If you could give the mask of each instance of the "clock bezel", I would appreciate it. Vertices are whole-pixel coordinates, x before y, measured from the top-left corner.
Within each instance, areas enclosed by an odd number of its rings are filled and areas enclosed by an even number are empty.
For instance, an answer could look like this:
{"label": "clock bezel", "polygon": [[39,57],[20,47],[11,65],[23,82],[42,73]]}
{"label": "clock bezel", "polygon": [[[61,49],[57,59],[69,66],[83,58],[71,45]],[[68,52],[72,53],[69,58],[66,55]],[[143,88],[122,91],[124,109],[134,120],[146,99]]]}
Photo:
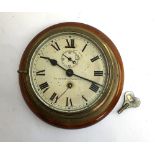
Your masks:
{"label": "clock bezel", "polygon": [[[66,23],[62,23],[51,26],[47,28],[34,37],[25,50],[22,57],[19,68],[19,82],[22,94],[27,104],[33,112],[43,120],[53,125],[55,125],[59,127],[68,128],[79,128],[88,126],[93,124],[97,122],[109,114],[109,112],[113,109],[117,102],[121,94],[123,88],[124,76],[124,72],[122,60],[116,47],[113,43],[105,34],[93,27],[82,23],[68,22]],[[97,40],[106,47],[110,54],[112,63],[111,62],[112,67],[116,69],[116,73],[117,74],[113,73],[115,77],[112,82],[111,80],[111,85],[109,89],[110,90],[107,95],[108,99],[106,98],[103,102],[103,99],[98,101],[98,103],[93,107],[85,110],[76,114],[68,113],[61,113],[48,108],[44,105],[40,105],[39,101],[34,95],[32,91],[31,92],[30,83],[28,77],[28,71],[30,60],[35,48],[39,45],[40,42],[44,40],[47,36],[62,31],[63,31],[67,30],[78,32],[82,32],[88,34],[89,34]]]}
{"label": "clock bezel", "polygon": [[[88,36],[83,35],[85,34],[80,34],[76,32],[68,32],[68,29],[67,31],[65,30],[66,31],[58,34],[57,33],[52,35],[53,36],[69,35],[73,36],[71,35],[76,35],[82,37],[84,37],[88,41],[92,43],[101,51],[103,51],[103,49],[101,49],[95,41],[90,38],[88,38]],[[30,64],[28,68],[29,70],[29,80],[27,81],[30,81],[33,89],[34,90],[36,95],[38,94],[38,97],[41,101],[42,102],[46,105],[49,106],[49,104],[44,101],[39,95],[35,88],[33,87],[32,76],[31,78],[32,71],[32,67],[31,67],[33,63],[33,55],[35,55],[35,51],[32,55],[32,58],[30,55]],[[50,106],[51,109],[62,112],[67,113],[77,113],[85,109],[87,109],[91,106],[93,106],[92,104],[94,104],[93,102],[91,105],[89,104],[87,105],[83,108],[74,110],[72,109],[67,109],[69,110],[65,109],[66,110],[62,109],[63,110],[57,109],[53,106],[54,107]],[[109,80],[109,69],[108,64],[107,60],[108,61],[106,56],[104,52],[101,52],[103,58],[105,62],[105,64],[107,71],[107,76],[105,80],[105,85],[103,89],[105,90],[108,88],[106,87]],[[100,94],[98,97],[100,98],[101,95],[103,98],[103,95]],[[40,44],[39,45],[37,48],[39,48]],[[50,40],[49,38],[46,39]],[[51,37],[50,35],[49,37]]]}

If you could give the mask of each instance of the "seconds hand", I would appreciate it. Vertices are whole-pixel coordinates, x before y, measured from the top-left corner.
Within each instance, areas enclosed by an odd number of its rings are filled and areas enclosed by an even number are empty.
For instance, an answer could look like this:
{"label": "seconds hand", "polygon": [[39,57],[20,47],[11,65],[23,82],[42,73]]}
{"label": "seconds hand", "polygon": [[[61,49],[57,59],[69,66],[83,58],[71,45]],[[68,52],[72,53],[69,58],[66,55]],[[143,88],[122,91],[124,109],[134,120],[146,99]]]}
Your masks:
{"label": "seconds hand", "polygon": [[77,63],[71,59],[73,58],[69,57],[67,57],[64,53],[63,56],[64,56],[69,60],[67,61],[72,61],[73,64]]}
{"label": "seconds hand", "polygon": [[67,70],[61,66],[56,62],[58,61],[54,59],[50,59],[49,57],[40,56],[40,58],[46,59],[50,61],[50,62],[53,66],[57,66],[61,68],[66,71],[66,75],[69,77],[73,76],[73,75],[80,78],[88,81],[96,84],[103,87],[104,86],[96,82],[91,80],[84,77],[82,77],[78,75],[74,74],[73,70],[71,69],[67,69]]}

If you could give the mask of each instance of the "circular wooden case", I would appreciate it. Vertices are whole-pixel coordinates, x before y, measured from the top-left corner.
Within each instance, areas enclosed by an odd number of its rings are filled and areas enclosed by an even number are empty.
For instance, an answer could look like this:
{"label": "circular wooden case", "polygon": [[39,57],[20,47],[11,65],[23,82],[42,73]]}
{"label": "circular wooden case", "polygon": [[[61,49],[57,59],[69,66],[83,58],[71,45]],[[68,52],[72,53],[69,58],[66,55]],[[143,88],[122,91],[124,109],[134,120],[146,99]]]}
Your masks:
{"label": "circular wooden case", "polygon": [[[82,23],[69,22],[57,24],[47,28],[34,37],[25,50],[22,56],[19,68],[19,82],[22,94],[27,104],[34,113],[40,118],[48,123],[59,127],[66,128],[80,128],[88,126],[93,124],[97,122],[102,119],[109,114],[109,112],[113,109],[117,102],[121,94],[123,86],[124,79],[124,75],[123,64],[121,58],[117,49],[113,42],[103,33],[97,29],[91,26]],[[81,112],[73,113],[68,113],[58,112],[49,108],[42,103],[37,97],[33,91],[30,84],[29,77],[29,66],[31,57],[36,47],[47,37],[56,33],[63,32],[70,32],[81,33],[88,36],[99,44],[107,54],[108,59],[109,63],[111,79],[109,81],[106,93],[106,97],[102,98],[93,106]]]}

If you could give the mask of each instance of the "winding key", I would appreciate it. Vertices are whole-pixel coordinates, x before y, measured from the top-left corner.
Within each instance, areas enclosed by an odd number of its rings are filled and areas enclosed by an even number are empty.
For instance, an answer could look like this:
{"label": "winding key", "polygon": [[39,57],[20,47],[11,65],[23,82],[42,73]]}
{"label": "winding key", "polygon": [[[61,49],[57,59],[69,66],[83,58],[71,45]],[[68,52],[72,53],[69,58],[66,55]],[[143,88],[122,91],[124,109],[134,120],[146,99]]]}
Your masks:
{"label": "winding key", "polygon": [[127,91],[124,96],[124,102],[122,106],[118,111],[119,114],[123,112],[125,109],[133,107],[134,108],[139,107],[140,103],[141,103],[139,98],[135,97],[134,93],[129,91]]}

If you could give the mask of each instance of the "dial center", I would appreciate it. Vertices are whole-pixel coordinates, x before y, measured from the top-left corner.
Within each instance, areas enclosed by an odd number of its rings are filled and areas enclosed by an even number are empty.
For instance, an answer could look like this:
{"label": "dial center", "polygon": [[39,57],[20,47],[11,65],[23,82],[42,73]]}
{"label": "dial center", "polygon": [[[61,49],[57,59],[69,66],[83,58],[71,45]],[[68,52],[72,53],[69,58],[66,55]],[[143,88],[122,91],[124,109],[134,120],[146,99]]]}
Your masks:
{"label": "dial center", "polygon": [[67,71],[66,69],[66,75],[69,77],[71,77],[74,73],[72,69],[68,69]]}

